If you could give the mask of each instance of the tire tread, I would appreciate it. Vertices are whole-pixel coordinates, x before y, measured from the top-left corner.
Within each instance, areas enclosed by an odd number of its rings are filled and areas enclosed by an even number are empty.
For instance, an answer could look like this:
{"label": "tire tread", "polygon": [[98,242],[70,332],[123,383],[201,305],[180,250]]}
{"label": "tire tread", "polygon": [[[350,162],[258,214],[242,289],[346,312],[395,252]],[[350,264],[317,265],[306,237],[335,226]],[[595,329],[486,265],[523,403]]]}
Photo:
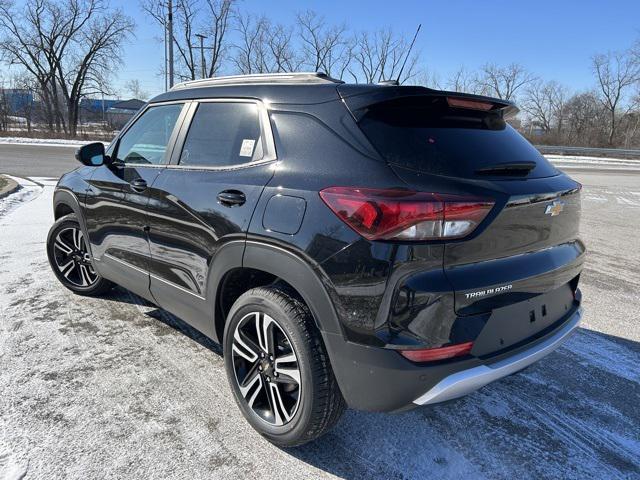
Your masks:
{"label": "tire tread", "polygon": [[[238,300],[239,302],[243,296],[260,296],[278,304],[299,330],[304,341],[309,345],[311,354],[310,361],[314,386],[314,394],[311,421],[302,438],[296,443],[287,442],[285,446],[290,447],[300,445],[316,439],[335,426],[346,408],[346,404],[334,375],[326,349],[320,333],[316,326],[311,313],[306,305],[284,286],[276,286],[274,287],[256,287],[244,293]],[[278,438],[269,437],[272,442],[278,444]]]}
{"label": "tire tread", "polygon": [[[73,223],[80,227],[80,223],[75,213],[71,213],[57,219],[50,229],[47,242],[47,255],[52,269],[55,275],[63,286],[75,293],[79,295],[88,296],[99,296],[105,294],[115,285],[110,281],[104,278],[100,277],[97,283],[90,289],[77,289],[71,284],[64,281],[57,272],[55,263],[51,255],[52,255],[51,247],[49,243],[54,236],[56,231],[65,223]],[[84,240],[88,242],[88,239]]]}

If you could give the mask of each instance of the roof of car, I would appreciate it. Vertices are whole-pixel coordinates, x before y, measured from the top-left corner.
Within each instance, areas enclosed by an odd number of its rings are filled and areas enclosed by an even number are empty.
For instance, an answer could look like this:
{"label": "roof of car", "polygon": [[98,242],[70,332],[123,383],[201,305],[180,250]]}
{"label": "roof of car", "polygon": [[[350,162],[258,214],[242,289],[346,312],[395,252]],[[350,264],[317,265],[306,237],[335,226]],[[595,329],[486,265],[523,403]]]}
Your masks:
{"label": "roof of car", "polygon": [[335,79],[322,72],[281,72],[277,73],[270,73],[252,74],[212,77],[195,80],[191,80],[180,83],[172,87],[171,90],[178,90],[206,86],[236,85],[277,84],[295,84],[344,83],[342,80]]}
{"label": "roof of car", "polygon": [[296,72],[290,73],[243,75],[211,78],[184,82],[175,86],[170,90],[152,99],[150,103],[179,100],[210,98],[255,98],[277,104],[312,104],[333,101],[345,96],[367,92],[377,89],[390,88],[389,84],[347,84],[340,80],[334,79],[321,72]]}
{"label": "roof of car", "polygon": [[352,109],[364,107],[370,104],[392,99],[417,95],[454,96],[493,102],[500,108],[508,107],[511,112],[518,111],[512,102],[488,97],[464,93],[435,90],[421,86],[410,86],[400,85],[395,81],[388,81],[375,84],[348,84],[340,80],[336,80],[321,72],[295,72],[289,73],[243,75],[219,77],[184,82],[175,86],[170,90],[152,99],[150,103],[181,100],[230,98],[231,99],[258,99],[271,104],[283,104],[310,105],[350,98],[349,104]]}

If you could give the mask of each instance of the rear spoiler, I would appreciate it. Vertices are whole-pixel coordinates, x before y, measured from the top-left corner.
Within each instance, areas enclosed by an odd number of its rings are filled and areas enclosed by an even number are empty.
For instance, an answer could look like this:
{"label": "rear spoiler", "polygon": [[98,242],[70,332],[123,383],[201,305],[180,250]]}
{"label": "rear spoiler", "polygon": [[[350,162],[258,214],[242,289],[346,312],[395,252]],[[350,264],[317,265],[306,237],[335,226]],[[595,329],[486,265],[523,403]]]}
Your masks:
{"label": "rear spoiler", "polygon": [[520,111],[513,102],[486,96],[464,93],[430,89],[425,87],[409,86],[377,86],[371,85],[369,89],[351,89],[345,85],[338,85],[338,92],[357,122],[366,114],[368,107],[380,103],[401,98],[420,97],[446,98],[450,107],[454,108],[483,110],[482,111],[497,113],[504,118],[516,115]]}

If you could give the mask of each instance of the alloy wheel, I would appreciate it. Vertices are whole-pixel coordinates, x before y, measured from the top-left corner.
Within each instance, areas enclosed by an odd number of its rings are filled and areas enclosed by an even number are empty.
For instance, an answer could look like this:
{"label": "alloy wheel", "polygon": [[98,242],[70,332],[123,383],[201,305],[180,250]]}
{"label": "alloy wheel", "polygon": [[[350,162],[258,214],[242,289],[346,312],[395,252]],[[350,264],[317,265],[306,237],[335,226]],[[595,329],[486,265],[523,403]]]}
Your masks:
{"label": "alloy wheel", "polygon": [[234,331],[232,349],[235,377],[241,394],[250,409],[262,420],[274,426],[281,426],[289,422],[295,416],[301,400],[301,376],[297,356],[290,338],[272,317],[261,312],[253,312],[244,316],[238,323]]}
{"label": "alloy wheel", "polygon": [[98,276],[95,272],[91,263],[91,258],[86,245],[83,234],[80,228],[76,227],[68,227],[58,231],[53,245],[54,261],[59,272],[67,281],[75,286],[84,288],[92,286],[98,281]]}

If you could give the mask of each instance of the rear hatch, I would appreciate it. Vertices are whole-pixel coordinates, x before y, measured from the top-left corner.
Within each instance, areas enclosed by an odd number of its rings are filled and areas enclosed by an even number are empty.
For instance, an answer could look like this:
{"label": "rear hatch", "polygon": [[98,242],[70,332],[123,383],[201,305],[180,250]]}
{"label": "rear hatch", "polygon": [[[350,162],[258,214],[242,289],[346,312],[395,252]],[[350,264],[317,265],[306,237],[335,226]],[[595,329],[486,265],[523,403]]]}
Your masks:
{"label": "rear hatch", "polygon": [[549,323],[552,319],[571,306],[585,250],[578,237],[580,212],[580,185],[556,169],[525,139],[505,121],[505,117],[517,111],[511,103],[489,98],[420,88],[394,87],[384,94],[384,89],[377,90],[375,95],[344,96],[344,100],[365,135],[410,190],[488,198],[495,202],[493,209],[474,231],[465,238],[445,242],[443,268],[455,292],[455,310],[458,315],[479,315],[548,294],[554,306],[536,300],[535,314]]}

